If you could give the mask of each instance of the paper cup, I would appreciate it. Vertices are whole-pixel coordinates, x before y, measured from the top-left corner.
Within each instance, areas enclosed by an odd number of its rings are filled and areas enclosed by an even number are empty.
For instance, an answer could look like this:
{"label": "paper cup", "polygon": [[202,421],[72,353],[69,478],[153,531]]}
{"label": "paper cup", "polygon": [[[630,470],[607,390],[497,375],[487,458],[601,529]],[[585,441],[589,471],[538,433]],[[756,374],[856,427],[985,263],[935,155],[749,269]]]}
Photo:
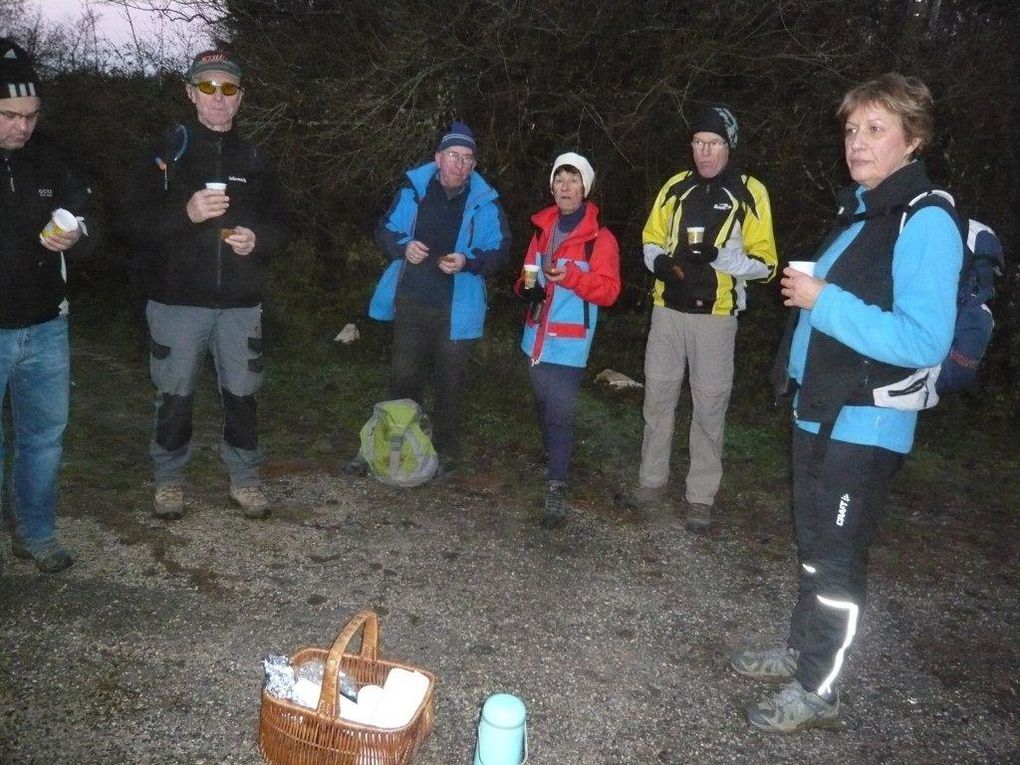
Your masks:
{"label": "paper cup", "polygon": [[204,185],[206,189],[211,190],[218,191],[225,194],[226,188],[226,182],[208,182]]}
{"label": "paper cup", "polygon": [[689,227],[686,229],[688,245],[692,245],[702,243],[704,239],[704,234],[705,230],[704,227]]}
{"label": "paper cup", "polygon": [[527,289],[531,289],[536,285],[537,277],[540,268],[538,265],[530,264],[526,264],[524,267],[524,287]]}
{"label": "paper cup", "polygon": [[815,262],[809,261],[791,261],[787,264],[792,268],[813,277],[814,276]]}
{"label": "paper cup", "polygon": [[76,230],[79,226],[77,218],[70,212],[63,208],[59,208],[53,211],[51,220],[46,225],[40,234],[40,239],[63,233],[70,231]]}

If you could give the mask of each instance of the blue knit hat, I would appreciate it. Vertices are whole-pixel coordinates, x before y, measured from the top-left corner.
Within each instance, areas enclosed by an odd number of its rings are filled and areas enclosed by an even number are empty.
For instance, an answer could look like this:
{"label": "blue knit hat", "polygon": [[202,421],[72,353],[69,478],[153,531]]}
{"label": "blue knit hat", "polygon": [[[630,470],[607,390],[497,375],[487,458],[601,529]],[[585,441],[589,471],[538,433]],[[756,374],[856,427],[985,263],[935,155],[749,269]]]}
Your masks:
{"label": "blue knit hat", "polygon": [[454,121],[439,142],[436,151],[441,152],[451,147],[458,146],[468,148],[475,152],[476,146],[474,134],[471,128],[464,123],[459,121]]}

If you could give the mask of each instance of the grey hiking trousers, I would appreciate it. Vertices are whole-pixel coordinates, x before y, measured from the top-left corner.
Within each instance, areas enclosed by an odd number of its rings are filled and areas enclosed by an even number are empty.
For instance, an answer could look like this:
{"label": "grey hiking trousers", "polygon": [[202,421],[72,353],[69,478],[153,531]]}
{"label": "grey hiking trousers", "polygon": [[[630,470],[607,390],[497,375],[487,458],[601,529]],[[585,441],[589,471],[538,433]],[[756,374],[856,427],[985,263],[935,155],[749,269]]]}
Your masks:
{"label": "grey hiking trousers", "polygon": [[149,300],[146,309],[150,338],[150,375],[156,390],[154,435],[150,447],[156,487],[181,482],[184,468],[192,452],[192,419],[194,395],[207,353],[212,352],[223,409],[223,422],[219,454],[230,475],[231,485],[239,488],[260,484],[259,469],[264,457],[258,445],[256,392],[261,388],[263,377],[261,306],[223,309],[168,305]]}

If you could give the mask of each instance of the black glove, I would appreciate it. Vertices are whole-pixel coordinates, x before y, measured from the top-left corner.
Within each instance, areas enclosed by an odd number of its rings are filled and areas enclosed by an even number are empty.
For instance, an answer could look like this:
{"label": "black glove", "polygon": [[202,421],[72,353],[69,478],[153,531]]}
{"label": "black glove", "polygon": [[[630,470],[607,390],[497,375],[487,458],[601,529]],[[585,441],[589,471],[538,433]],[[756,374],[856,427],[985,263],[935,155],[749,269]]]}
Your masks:
{"label": "black glove", "polygon": [[713,262],[719,255],[718,247],[703,242],[691,245],[687,245],[686,249],[688,258],[691,262],[707,264]]}
{"label": "black glove", "polygon": [[530,288],[522,288],[520,293],[523,300],[530,303],[543,301],[545,297],[545,288],[537,284]]}
{"label": "black glove", "polygon": [[653,263],[653,270],[657,278],[668,285],[673,284],[678,284],[685,279],[685,274],[683,269],[678,260],[668,255],[664,254],[656,257]]}
{"label": "black glove", "polygon": [[653,262],[653,271],[656,277],[663,281],[671,281],[677,278],[672,269],[676,262],[672,257],[667,254],[662,254],[657,256]]}

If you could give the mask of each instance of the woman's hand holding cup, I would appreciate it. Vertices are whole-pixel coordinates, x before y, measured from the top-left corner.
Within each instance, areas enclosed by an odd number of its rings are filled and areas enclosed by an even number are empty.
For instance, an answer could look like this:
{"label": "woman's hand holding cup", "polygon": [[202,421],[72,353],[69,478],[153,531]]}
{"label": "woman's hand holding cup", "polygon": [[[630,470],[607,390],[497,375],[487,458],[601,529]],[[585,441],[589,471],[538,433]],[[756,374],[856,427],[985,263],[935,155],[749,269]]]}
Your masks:
{"label": "woman's hand holding cup", "polygon": [[814,262],[794,261],[784,269],[781,281],[781,292],[784,297],[784,305],[788,307],[796,307],[810,310],[814,305],[820,293],[828,283],[824,280],[816,278],[812,275],[814,271]]}

